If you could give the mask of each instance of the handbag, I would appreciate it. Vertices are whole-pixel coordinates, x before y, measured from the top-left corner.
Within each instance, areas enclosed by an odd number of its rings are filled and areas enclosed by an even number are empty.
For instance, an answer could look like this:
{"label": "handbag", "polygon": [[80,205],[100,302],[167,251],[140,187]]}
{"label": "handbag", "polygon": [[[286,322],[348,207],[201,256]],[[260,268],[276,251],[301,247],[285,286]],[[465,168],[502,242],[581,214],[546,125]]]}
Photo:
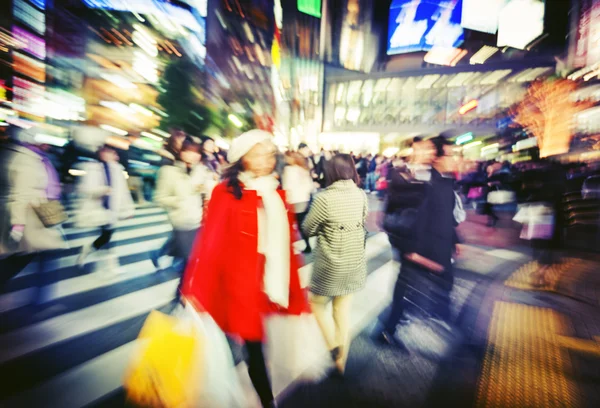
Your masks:
{"label": "handbag", "polygon": [[516,201],[516,194],[512,191],[498,189],[496,186],[496,190],[489,192],[488,195],[487,200],[489,204],[498,205],[511,203]]}
{"label": "handbag", "polygon": [[383,228],[389,235],[391,245],[403,252],[411,252],[414,245],[417,233],[416,229],[418,213],[418,209],[414,208],[407,208],[390,213],[385,215],[383,221]]}
{"label": "handbag", "polygon": [[179,319],[161,313],[157,311],[152,311],[144,324],[138,338],[139,348],[125,377],[124,385],[128,400],[138,405],[143,406],[172,408],[186,406],[191,406],[190,402],[196,400],[201,391],[199,387],[202,373],[200,368],[203,362],[198,360],[203,358],[203,338],[193,331],[179,326]]}
{"label": "handbag", "polygon": [[375,187],[377,191],[382,191],[387,190],[388,186],[388,181],[384,178],[383,177],[378,180],[377,181]]}
{"label": "handbag", "polygon": [[62,204],[57,200],[51,200],[32,207],[36,214],[46,228],[54,227],[63,223],[67,221],[68,217]]}
{"label": "handbag", "polygon": [[467,196],[468,199],[475,200],[481,198],[483,195],[483,187],[473,187],[469,189]]}

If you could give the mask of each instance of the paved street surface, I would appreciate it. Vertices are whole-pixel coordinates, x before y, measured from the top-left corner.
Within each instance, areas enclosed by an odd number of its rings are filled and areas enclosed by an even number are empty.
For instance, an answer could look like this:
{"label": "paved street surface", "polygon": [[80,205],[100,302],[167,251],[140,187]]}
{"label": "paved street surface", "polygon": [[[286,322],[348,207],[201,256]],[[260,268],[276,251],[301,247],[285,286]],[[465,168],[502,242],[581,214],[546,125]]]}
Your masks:
{"label": "paved street surface", "polygon": [[[443,329],[414,311],[415,320],[397,333],[409,347],[409,354],[377,344],[370,338],[378,317],[387,310],[398,269],[385,235],[377,230],[377,202],[372,200],[367,249],[369,274],[366,288],[354,298],[351,324],[353,340],[345,379],[328,375],[322,341],[315,322],[309,319],[301,342],[307,349],[303,359],[292,368],[277,368],[277,361],[270,361],[274,374],[273,385],[281,407],[404,407],[443,406],[600,406],[598,359],[595,336],[600,336],[599,314],[600,284],[596,257],[572,256],[562,269],[557,269],[544,287],[527,287],[527,275],[532,266],[528,251],[510,249],[514,226],[503,224],[498,229],[505,240],[494,246],[493,230],[471,213],[463,231],[467,238],[455,266],[455,285],[451,295],[455,325]],[[67,233],[72,249],[53,260],[49,273],[50,293],[44,308],[28,306],[35,291],[35,265],[30,266],[0,291],[0,368],[5,375],[0,383],[0,407],[116,407],[126,405],[121,382],[135,348],[137,335],[151,309],[168,312],[172,309],[178,274],[168,266],[157,274],[147,255],[163,243],[171,229],[163,212],[155,207],[137,208],[135,217],[120,224],[113,237],[120,266],[117,270],[106,270],[106,261],[93,256],[83,272],[75,266],[79,246],[94,239],[98,231],[78,229],[67,223]],[[250,384],[239,348],[233,348],[249,407],[259,404]],[[308,282],[312,259],[308,256],[301,272],[304,283]],[[555,398],[546,404],[548,394]]]}

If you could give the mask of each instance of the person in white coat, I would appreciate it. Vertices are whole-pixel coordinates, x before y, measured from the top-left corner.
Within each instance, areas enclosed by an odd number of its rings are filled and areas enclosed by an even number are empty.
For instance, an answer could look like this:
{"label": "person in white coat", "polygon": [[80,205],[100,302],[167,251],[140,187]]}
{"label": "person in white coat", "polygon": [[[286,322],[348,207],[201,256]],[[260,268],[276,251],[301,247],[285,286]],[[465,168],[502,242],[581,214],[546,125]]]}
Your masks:
{"label": "person in white coat", "polygon": [[0,284],[4,283],[21,272],[33,259],[38,258],[38,283],[37,304],[45,302],[47,276],[45,268],[47,258],[55,251],[68,248],[60,225],[46,227],[36,212],[35,208],[45,203],[60,200],[61,190],[58,174],[43,150],[36,145],[33,131],[15,128],[11,128],[12,139],[0,147]]}
{"label": "person in white coat", "polygon": [[[315,188],[307,160],[299,152],[288,152],[286,155],[287,166],[284,168],[282,178],[282,186],[286,193],[288,202],[293,208],[297,219],[298,225],[302,225],[308,212],[310,200]],[[309,253],[312,251],[308,236],[300,229],[301,235],[304,240],[306,245],[304,253]]]}
{"label": "person in white coat", "polygon": [[[81,205],[77,215],[77,225],[83,228],[99,227],[102,233],[91,243],[83,246],[78,261],[80,268],[84,266],[87,258],[90,253],[104,248],[110,243],[116,224],[119,220],[132,217],[134,213],[134,205],[124,172],[123,166],[119,164],[117,152],[109,146],[102,146],[97,153],[98,158],[97,162],[84,163],[82,167],[84,174],[78,186],[78,191],[81,197]],[[108,260],[110,269],[114,272],[118,265],[117,259],[112,255]]]}
{"label": "person in white coat", "polygon": [[154,198],[156,203],[163,207],[166,211],[173,228],[173,244],[170,255],[182,261],[183,270],[190,255],[195,238],[201,223],[203,211],[202,194],[204,186],[198,183],[192,176],[196,167],[200,161],[200,146],[190,138],[184,141],[178,157],[172,165],[164,165],[158,172],[156,189]]}

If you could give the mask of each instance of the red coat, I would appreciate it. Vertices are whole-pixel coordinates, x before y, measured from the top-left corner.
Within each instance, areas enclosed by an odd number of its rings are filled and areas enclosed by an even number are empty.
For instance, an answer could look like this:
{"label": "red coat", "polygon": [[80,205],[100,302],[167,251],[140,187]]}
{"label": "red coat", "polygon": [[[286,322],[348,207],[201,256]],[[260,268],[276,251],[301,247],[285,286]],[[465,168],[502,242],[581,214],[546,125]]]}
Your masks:
{"label": "red coat", "polygon": [[[264,256],[258,253],[258,229],[257,210],[262,201],[254,190],[243,190],[242,198],[238,200],[228,190],[226,184],[221,183],[213,190],[204,227],[196,240],[185,273],[182,288],[182,294],[197,307],[208,312],[225,333],[239,336],[246,341],[262,341],[264,337],[263,324],[263,315],[274,311],[298,315],[309,310],[305,290],[301,289],[298,271],[299,259],[290,245],[290,296],[288,309],[282,310],[270,302],[263,290]],[[288,209],[291,243],[297,234],[294,214]],[[279,193],[285,203],[285,193],[280,189]]]}

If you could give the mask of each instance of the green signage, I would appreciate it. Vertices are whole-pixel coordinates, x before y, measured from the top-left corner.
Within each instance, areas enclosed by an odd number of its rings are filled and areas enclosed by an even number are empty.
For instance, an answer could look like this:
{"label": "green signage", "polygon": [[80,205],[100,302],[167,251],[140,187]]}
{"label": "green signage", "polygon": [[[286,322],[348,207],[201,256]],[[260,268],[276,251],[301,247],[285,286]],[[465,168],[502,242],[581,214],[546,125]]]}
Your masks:
{"label": "green signage", "polygon": [[306,14],[319,18],[321,17],[321,0],[298,0],[297,2],[298,10]]}

